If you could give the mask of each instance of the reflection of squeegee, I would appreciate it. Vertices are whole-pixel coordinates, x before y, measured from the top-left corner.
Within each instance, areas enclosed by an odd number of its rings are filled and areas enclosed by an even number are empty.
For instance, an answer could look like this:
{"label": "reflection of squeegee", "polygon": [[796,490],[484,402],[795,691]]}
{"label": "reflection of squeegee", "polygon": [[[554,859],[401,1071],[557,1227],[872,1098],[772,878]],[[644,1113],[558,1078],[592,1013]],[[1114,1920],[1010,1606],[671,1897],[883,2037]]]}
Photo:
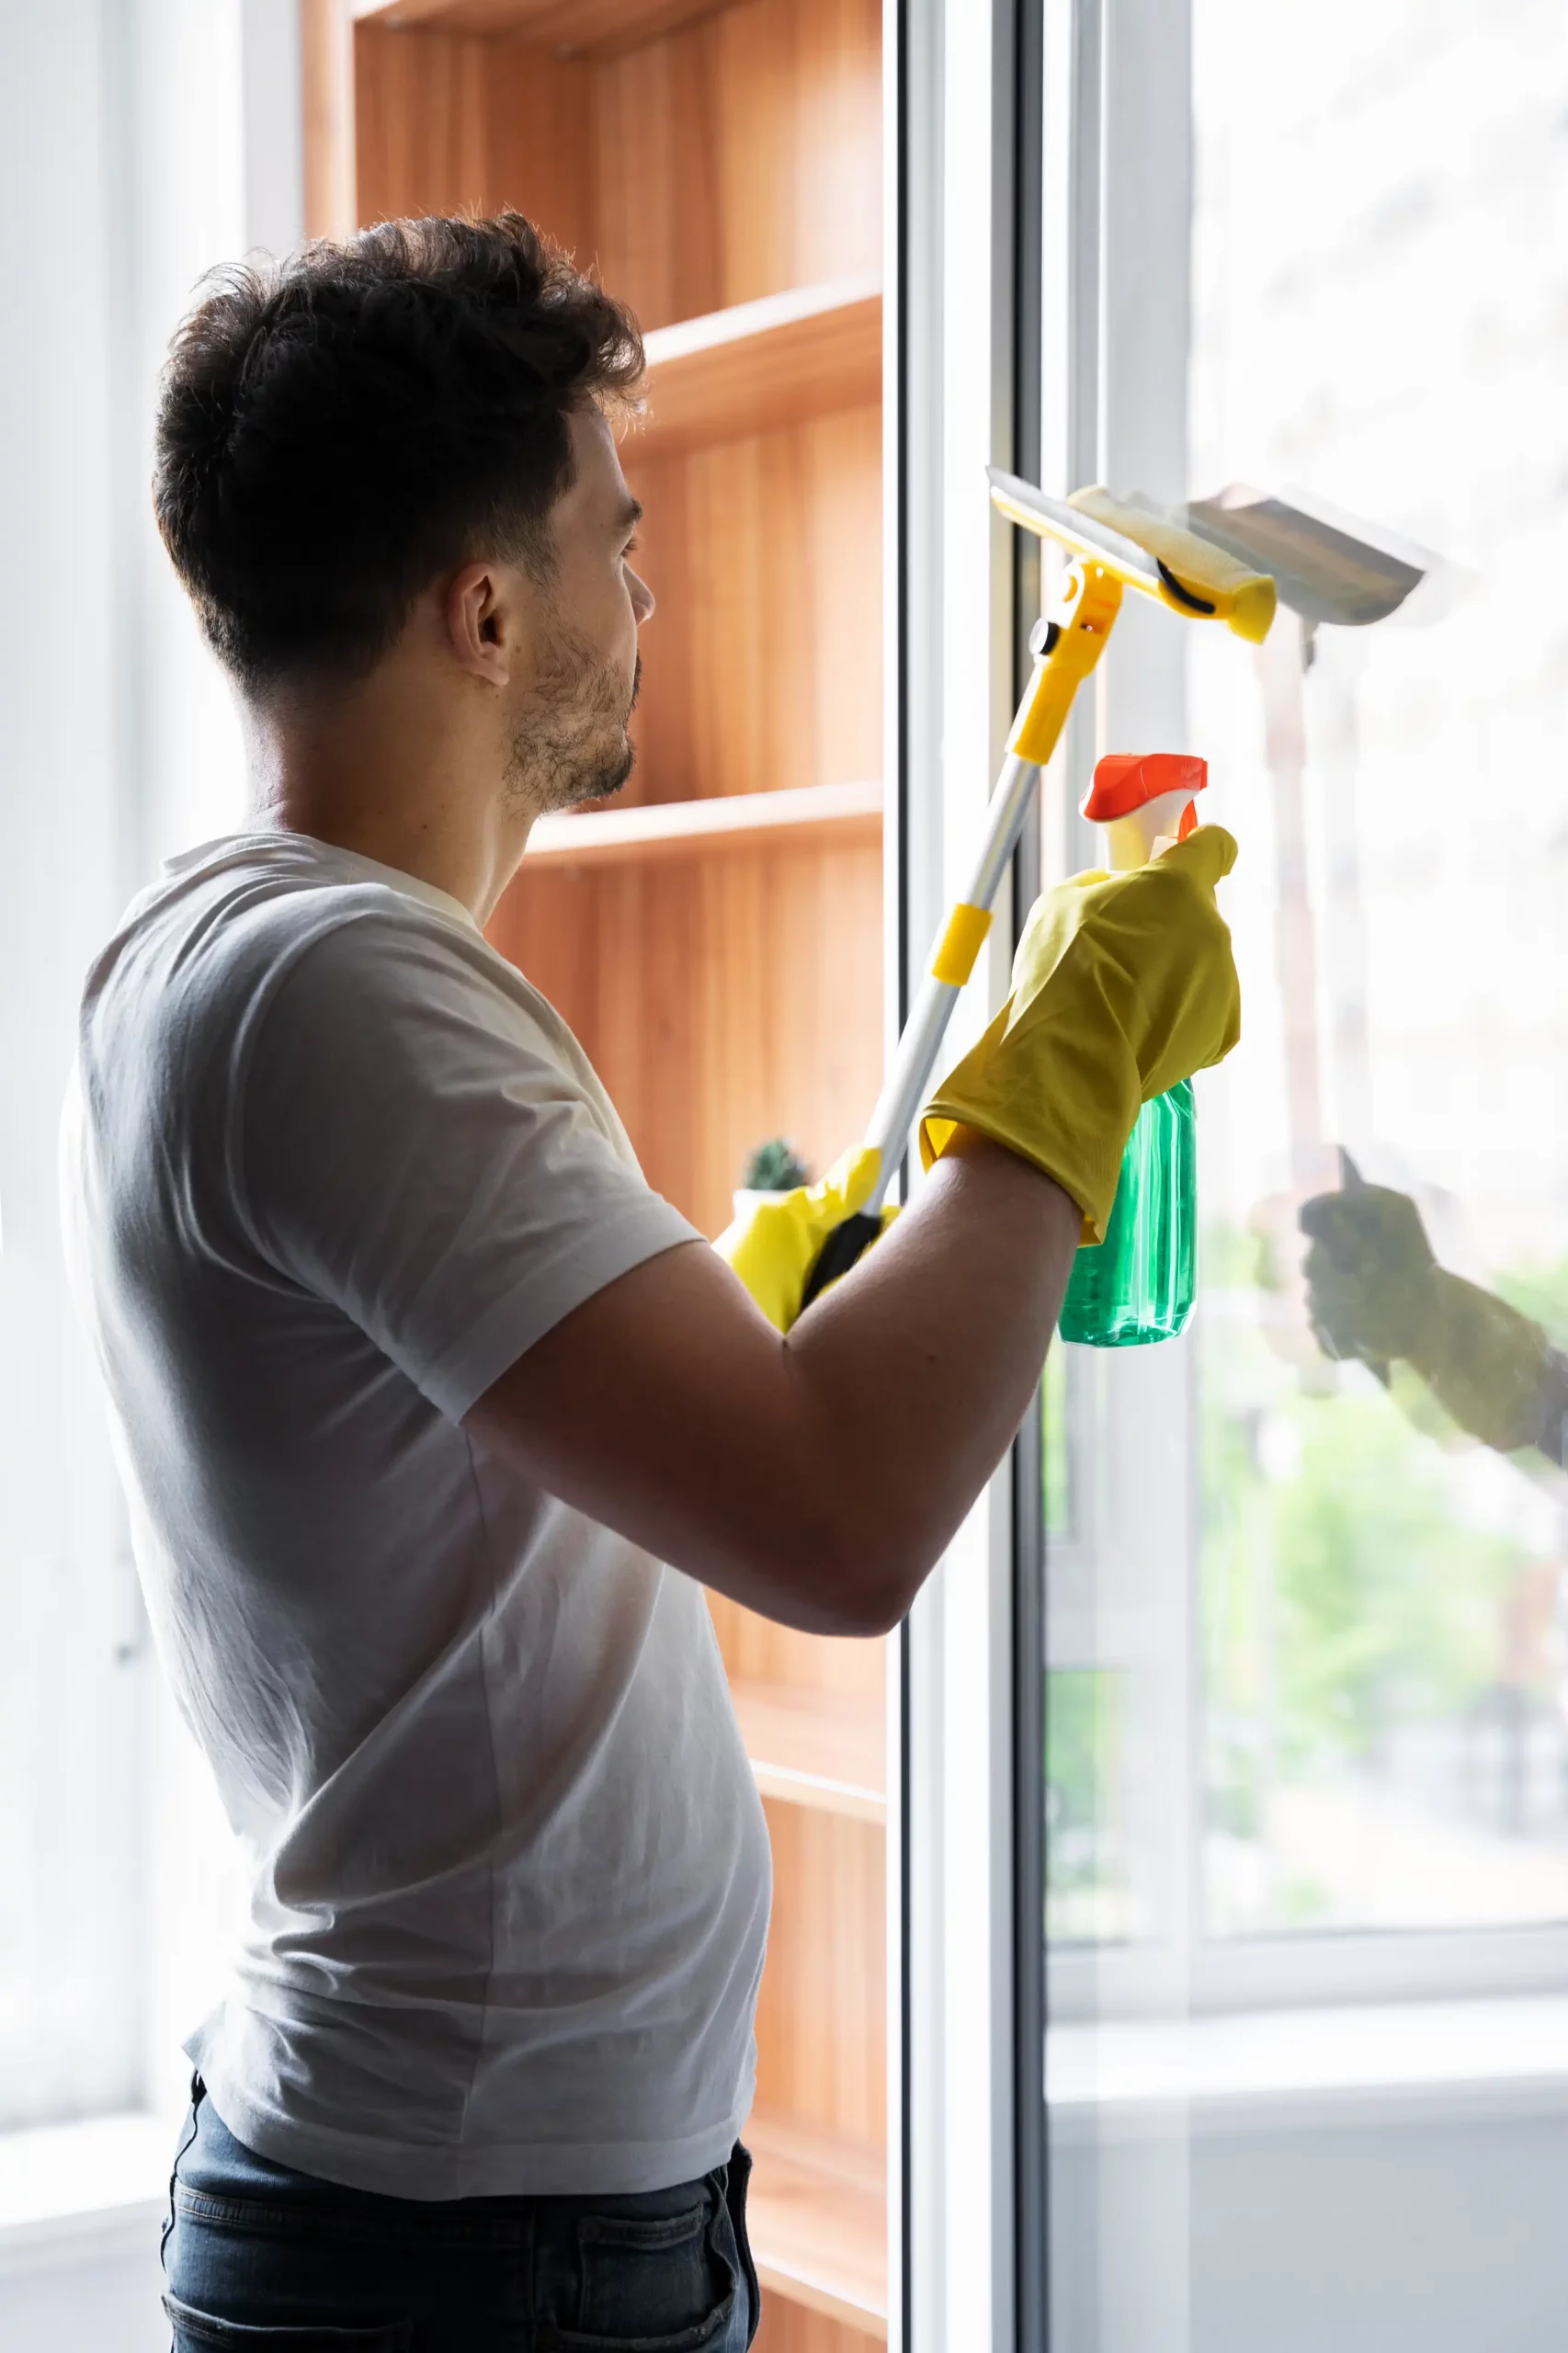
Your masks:
{"label": "reflection of squeegee", "polygon": [[1426,575],[1430,564],[1355,534],[1326,516],[1242,485],[1233,485],[1211,499],[1193,502],[1181,511],[1187,527],[1243,561],[1267,568],[1275,580],[1279,598],[1309,622],[1363,627],[1392,615]]}

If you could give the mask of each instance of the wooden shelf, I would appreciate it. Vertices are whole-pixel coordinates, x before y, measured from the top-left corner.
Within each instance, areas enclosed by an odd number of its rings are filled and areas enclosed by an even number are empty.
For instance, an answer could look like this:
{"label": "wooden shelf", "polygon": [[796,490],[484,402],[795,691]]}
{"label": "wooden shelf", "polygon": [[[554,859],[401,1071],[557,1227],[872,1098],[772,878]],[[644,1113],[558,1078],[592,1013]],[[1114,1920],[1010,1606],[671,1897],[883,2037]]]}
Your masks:
{"label": "wooden shelf", "polygon": [[882,2152],[802,2124],[777,2110],[755,2109],[743,2134],[756,2161],[748,2196],[749,2232],[760,2285],[767,2291],[885,2341],[887,2336],[887,2213]]}
{"label": "wooden shelf", "polygon": [[792,424],[832,411],[873,404],[881,396],[881,298],[875,278],[855,276],[775,294],[653,331],[645,338],[650,374],[646,413],[628,430],[622,445],[623,460],[634,467],[639,457],[660,456],[690,446]]}
{"label": "wooden shelf", "polygon": [[882,1825],[887,1818],[883,1726],[858,1697],[804,1690],[788,1686],[735,1679],[732,1686],[735,1709],[758,1788],[763,1796]]}
{"label": "wooden shelf", "polygon": [[353,17],[395,28],[420,26],[449,32],[485,35],[515,33],[561,54],[614,55],[713,10],[717,0],[351,0]]}
{"label": "wooden shelf", "polygon": [[852,782],[544,816],[535,824],[521,871],[529,875],[549,868],[576,870],[665,858],[813,846],[864,846],[881,839],[882,792],[881,782]]}

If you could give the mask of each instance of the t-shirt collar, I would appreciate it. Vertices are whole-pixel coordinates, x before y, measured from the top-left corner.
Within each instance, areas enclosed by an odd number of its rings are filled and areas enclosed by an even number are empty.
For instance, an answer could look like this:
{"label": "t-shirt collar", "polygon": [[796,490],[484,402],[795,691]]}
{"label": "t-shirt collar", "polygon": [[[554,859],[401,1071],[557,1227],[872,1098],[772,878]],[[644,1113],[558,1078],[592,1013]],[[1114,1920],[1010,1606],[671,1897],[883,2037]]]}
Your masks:
{"label": "t-shirt collar", "polygon": [[309,862],[330,866],[356,877],[377,881],[424,903],[475,933],[481,929],[469,908],[455,897],[425,880],[358,853],[293,829],[280,828],[259,830],[200,847],[167,860],[165,870],[172,875],[209,859],[216,849],[230,853],[239,847],[301,852]]}

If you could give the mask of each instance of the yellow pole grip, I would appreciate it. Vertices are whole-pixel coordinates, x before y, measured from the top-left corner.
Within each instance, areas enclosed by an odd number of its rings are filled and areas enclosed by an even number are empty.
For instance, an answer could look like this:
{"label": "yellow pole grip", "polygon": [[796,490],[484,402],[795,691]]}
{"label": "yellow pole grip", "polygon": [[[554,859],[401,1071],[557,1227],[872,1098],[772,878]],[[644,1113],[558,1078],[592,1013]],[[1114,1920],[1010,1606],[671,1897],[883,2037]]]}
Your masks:
{"label": "yellow pole grip", "polygon": [[[1123,588],[1119,579],[1102,565],[1082,559],[1069,566],[1048,616],[1046,640],[1009,739],[1008,752],[1039,767],[1051,758],[1078,688],[1097,663],[1119,608]],[[954,905],[930,966],[932,978],[952,987],[962,987],[970,978],[993,921],[989,907],[960,901]]]}
{"label": "yellow pole grip", "polygon": [[953,907],[931,967],[932,977],[942,983],[960,988],[967,983],[992,924],[991,910],[960,901]]}
{"label": "yellow pole grip", "polygon": [[1048,643],[1037,662],[1033,679],[1007,749],[1037,766],[1045,767],[1053,753],[1078,688],[1098,662],[1122,601],[1122,584],[1102,565],[1080,559],[1069,567],[1049,617]]}

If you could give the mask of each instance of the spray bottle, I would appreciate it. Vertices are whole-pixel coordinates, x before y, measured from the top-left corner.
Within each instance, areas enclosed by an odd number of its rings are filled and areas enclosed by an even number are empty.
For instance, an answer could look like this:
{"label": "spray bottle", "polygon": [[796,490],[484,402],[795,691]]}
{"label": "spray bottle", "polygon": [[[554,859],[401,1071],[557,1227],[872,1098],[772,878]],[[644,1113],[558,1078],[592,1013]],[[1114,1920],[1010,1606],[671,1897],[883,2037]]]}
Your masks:
{"label": "spray bottle", "polygon": [[[1182,1332],[1193,1309],[1196,1276],[1196,1162],[1193,1097],[1190,1083],[1184,1081],[1142,1106],[1126,1151],[1104,1243],[1079,1248],[1068,1285],[1059,1326],[1063,1339],[1099,1347],[1143,1346]],[[1179,754],[1102,757],[1082,806],[1083,816],[1102,828],[1109,870],[1123,872],[1145,865],[1169,840],[1186,837],[1198,824],[1194,795],[1207,787],[1205,761]]]}

